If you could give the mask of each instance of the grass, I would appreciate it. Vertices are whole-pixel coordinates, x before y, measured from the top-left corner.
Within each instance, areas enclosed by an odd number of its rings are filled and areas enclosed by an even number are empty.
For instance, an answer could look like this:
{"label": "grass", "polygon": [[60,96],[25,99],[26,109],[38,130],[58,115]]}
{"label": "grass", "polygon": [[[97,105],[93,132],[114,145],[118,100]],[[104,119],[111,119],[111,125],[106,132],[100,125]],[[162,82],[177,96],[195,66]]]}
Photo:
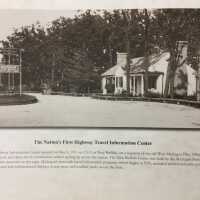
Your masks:
{"label": "grass", "polygon": [[9,94],[11,95],[5,94],[7,95],[0,95],[0,105],[21,105],[34,103],[38,102],[37,98],[31,95],[22,94],[21,96],[18,94]]}

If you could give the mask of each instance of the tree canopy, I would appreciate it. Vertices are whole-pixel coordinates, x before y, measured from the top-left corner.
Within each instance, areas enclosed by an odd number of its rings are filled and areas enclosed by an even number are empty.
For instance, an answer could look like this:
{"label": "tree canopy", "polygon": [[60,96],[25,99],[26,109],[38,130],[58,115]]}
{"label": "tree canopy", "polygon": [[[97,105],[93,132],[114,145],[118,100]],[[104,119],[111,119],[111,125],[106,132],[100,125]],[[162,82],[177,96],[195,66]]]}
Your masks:
{"label": "tree canopy", "polygon": [[[195,69],[196,64],[192,58],[199,46],[200,28],[199,9],[154,9],[150,10],[130,9],[124,9],[120,10],[89,10],[81,11],[73,18],[69,18],[61,17],[52,21],[47,28],[42,26],[39,22],[16,29],[12,35],[8,36],[6,41],[2,41],[4,47],[24,48],[23,59],[23,83],[27,85],[31,88],[40,88],[42,83],[47,83],[55,89],[64,90],[69,92],[74,91],[80,92],[93,91],[100,91],[100,74],[107,69],[116,63],[116,52],[128,52],[128,57],[148,56],[153,50],[155,46],[161,48],[170,52],[171,58],[171,62],[174,68],[171,67],[169,78],[173,76],[176,65],[173,60],[176,55],[176,41],[185,40],[189,41],[189,62],[193,63]],[[168,88],[165,93],[169,93]]]}

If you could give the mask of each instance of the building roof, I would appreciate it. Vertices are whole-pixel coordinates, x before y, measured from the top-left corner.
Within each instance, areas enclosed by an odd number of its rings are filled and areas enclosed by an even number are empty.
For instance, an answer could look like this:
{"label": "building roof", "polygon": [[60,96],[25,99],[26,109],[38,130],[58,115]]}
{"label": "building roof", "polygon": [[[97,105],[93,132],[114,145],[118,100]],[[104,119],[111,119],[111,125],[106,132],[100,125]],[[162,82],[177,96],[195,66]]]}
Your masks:
{"label": "building roof", "polygon": [[[149,58],[149,64],[148,71],[154,73],[163,73],[163,66],[165,69],[167,64],[168,66],[169,53],[167,52],[162,52],[162,53],[154,55],[151,55]],[[140,58],[135,58],[131,60],[131,68],[130,73],[144,73],[145,71],[145,58],[143,57],[138,57]]]}
{"label": "building roof", "polygon": [[101,76],[112,76],[116,74],[116,72],[118,69],[124,67],[120,65],[116,65],[112,67],[103,73]]}
{"label": "building roof", "polygon": [[[149,64],[148,71],[151,73],[164,73],[166,70],[168,63],[169,56],[170,56],[168,52],[162,52],[162,53],[154,55],[151,55],[149,58]],[[145,71],[145,58],[143,57],[139,57],[131,59],[130,72],[132,74],[144,73]],[[114,76],[119,68],[123,68],[125,74],[125,66],[118,64],[109,69],[101,75],[104,76]]]}

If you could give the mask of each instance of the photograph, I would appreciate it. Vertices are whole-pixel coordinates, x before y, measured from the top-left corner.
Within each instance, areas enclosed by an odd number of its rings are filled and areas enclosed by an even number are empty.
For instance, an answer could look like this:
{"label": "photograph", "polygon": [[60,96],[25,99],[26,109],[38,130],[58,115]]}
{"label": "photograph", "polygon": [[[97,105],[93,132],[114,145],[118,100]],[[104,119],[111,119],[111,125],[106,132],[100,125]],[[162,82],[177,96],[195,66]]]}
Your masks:
{"label": "photograph", "polygon": [[200,129],[200,9],[168,8],[141,8],[139,9],[106,9],[52,10],[0,9],[0,16],[1,31],[0,36],[0,127],[21,127],[40,128],[44,127],[55,128],[70,127],[79,128],[117,128]]}

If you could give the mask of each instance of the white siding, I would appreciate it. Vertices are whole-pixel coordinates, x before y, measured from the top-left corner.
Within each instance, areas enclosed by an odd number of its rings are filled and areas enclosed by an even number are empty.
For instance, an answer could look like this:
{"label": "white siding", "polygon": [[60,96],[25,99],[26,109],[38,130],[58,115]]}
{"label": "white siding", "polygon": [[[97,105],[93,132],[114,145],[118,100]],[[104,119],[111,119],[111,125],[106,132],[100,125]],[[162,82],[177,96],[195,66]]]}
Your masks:
{"label": "white siding", "polygon": [[121,94],[123,90],[126,90],[126,76],[124,70],[120,67],[116,70],[115,77],[119,78],[120,77],[124,78],[123,79],[123,87],[120,87],[118,83],[118,85],[119,86],[115,87],[115,94]]}
{"label": "white siding", "polygon": [[195,70],[190,67],[192,66],[188,65],[187,66],[188,81],[187,94],[188,96],[193,95],[195,95],[196,91],[196,83]]}
{"label": "white siding", "polygon": [[106,85],[106,77],[103,77],[102,80],[102,88],[103,94],[107,94],[107,91],[105,87]]}
{"label": "white siding", "polygon": [[[156,92],[159,92],[157,93],[162,94],[162,89],[164,92],[164,88],[165,84],[164,84],[166,79],[166,75],[165,74],[163,78],[163,75],[159,75],[159,77],[157,79],[156,88]],[[163,84],[163,86],[161,85]],[[163,80],[163,83],[162,82]]]}
{"label": "white siding", "polygon": [[[170,54],[168,53],[164,53],[161,59],[157,62],[149,67],[149,71],[151,72],[155,71],[164,73],[163,80],[163,90],[165,87],[166,77],[168,65],[168,61]],[[156,91],[157,92],[161,94],[162,94],[162,75],[160,75],[157,80]]]}
{"label": "white siding", "polygon": [[[155,92],[162,94],[162,93],[164,90],[166,81],[166,77],[168,65],[168,60],[170,56],[169,52],[165,52],[167,53],[163,53],[160,59],[156,61],[149,67],[149,71],[152,72],[161,72],[165,75],[159,75],[157,79]],[[117,94],[121,94],[123,90],[127,90],[126,78],[126,74],[124,69],[120,65],[116,65],[112,75],[116,78],[117,77],[123,77],[123,87],[121,87],[118,85],[115,89],[114,93]],[[187,95],[194,95],[196,92],[196,81],[195,72],[191,67],[187,65],[186,68],[187,68],[188,82]],[[103,94],[106,94],[107,92],[105,88],[106,82],[106,77],[103,77],[102,80],[102,86]],[[115,87],[116,85],[116,79],[115,81]]]}

